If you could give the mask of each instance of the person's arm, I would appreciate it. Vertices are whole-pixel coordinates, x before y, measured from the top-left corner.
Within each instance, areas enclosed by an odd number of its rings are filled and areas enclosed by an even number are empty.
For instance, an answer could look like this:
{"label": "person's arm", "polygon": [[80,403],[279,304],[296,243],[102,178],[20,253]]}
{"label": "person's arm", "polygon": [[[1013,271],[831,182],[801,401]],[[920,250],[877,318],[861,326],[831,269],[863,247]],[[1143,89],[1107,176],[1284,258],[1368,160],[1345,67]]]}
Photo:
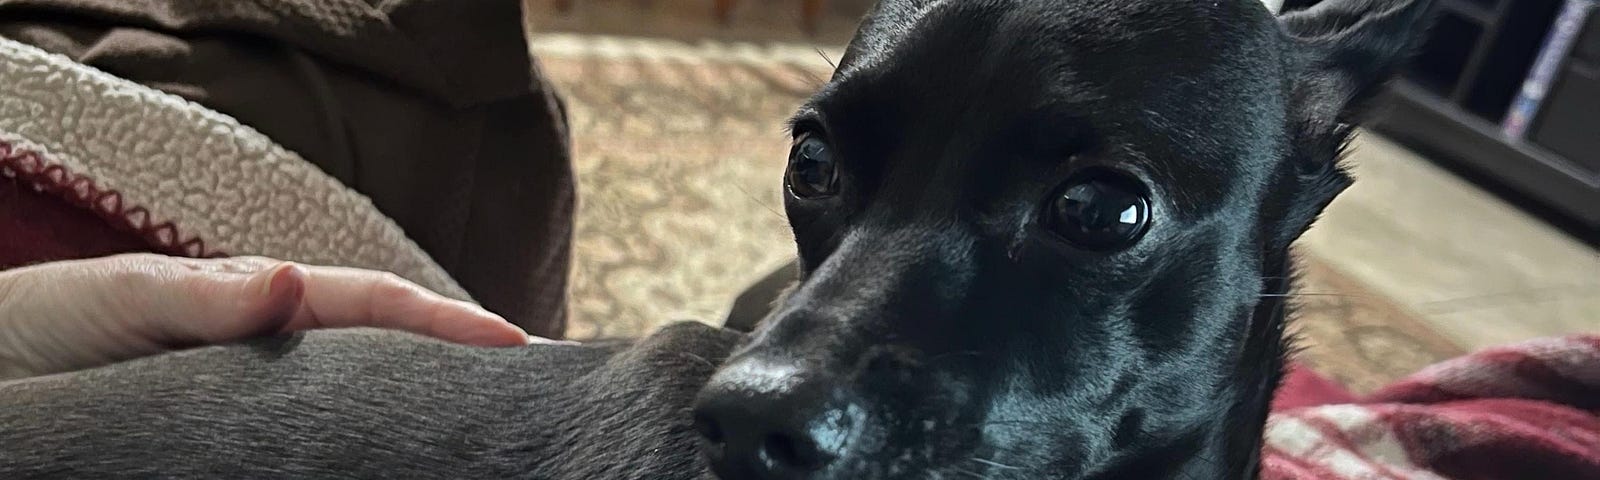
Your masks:
{"label": "person's arm", "polygon": [[54,262],[0,272],[0,381],[84,369],[185,347],[231,342],[264,335],[323,328],[374,327],[402,330],[453,342],[490,347],[527,345],[531,338],[500,317],[473,304],[447,299],[388,273],[343,268],[307,266],[258,257],[198,260],[141,254],[87,260]]}

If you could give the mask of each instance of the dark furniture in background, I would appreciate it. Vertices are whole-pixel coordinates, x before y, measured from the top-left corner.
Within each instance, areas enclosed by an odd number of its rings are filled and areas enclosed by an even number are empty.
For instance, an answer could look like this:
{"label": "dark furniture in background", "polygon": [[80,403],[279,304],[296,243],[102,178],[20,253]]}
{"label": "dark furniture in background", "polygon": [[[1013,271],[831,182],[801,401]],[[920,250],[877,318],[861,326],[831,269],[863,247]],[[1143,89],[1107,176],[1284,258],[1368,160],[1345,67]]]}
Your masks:
{"label": "dark furniture in background", "polygon": [[[1384,94],[1372,128],[1449,166],[1489,179],[1498,188],[1532,201],[1534,210],[1556,213],[1558,222],[1579,229],[1579,236],[1590,237],[1600,230],[1600,15],[1592,15],[1571,52],[1564,58],[1547,95],[1523,138],[1513,138],[1503,133],[1501,123],[1526,80],[1564,0],[1439,0],[1438,20],[1418,55]],[[1308,7],[1315,0],[1286,1],[1285,10]]]}
{"label": "dark furniture in background", "polygon": [[[801,10],[799,18],[805,31],[809,33],[815,33],[818,25],[827,6],[827,0],[801,0],[800,6]],[[712,5],[712,12],[720,22],[727,24],[732,22],[734,10],[738,7],[739,0],[713,0]],[[573,9],[576,0],[554,0],[557,10],[564,13],[569,12]]]}

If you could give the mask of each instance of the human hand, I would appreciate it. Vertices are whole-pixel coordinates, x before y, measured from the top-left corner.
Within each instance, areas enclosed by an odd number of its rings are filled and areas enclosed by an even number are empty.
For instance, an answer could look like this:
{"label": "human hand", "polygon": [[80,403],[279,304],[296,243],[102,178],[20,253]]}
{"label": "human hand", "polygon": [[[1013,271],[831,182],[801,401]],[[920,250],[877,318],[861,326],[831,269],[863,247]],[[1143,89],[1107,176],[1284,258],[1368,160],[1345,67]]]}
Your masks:
{"label": "human hand", "polygon": [[64,372],[104,365],[179,348],[236,341],[263,335],[323,328],[370,327],[396,329],[474,346],[505,347],[526,345],[533,339],[500,317],[470,303],[448,299],[389,273],[346,268],[306,266],[264,258],[190,259],[141,254],[86,260],[54,262],[0,272],[0,380]]}

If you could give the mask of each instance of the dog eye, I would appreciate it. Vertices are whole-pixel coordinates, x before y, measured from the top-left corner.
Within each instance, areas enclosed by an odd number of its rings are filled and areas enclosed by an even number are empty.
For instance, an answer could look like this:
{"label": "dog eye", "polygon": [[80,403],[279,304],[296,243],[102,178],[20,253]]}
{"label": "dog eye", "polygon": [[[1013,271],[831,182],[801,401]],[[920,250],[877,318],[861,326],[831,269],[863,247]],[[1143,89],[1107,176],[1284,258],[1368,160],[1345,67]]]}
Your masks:
{"label": "dog eye", "polygon": [[805,134],[798,138],[792,149],[786,179],[789,189],[794,196],[807,199],[830,196],[837,193],[838,173],[831,146],[822,139],[810,134]]}
{"label": "dog eye", "polygon": [[1130,246],[1142,237],[1150,224],[1150,204],[1138,181],[1123,174],[1098,169],[1077,174],[1054,193],[1045,207],[1044,225],[1062,239],[1080,248],[1097,251],[1110,251]]}

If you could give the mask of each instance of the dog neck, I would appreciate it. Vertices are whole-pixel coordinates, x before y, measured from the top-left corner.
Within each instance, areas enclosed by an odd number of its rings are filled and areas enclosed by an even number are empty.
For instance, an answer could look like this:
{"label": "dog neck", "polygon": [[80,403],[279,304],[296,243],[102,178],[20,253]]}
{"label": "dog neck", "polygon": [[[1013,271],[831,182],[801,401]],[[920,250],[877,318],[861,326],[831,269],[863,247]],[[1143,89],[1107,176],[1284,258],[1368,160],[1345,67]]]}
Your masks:
{"label": "dog neck", "polygon": [[1231,413],[1249,426],[1228,432],[1229,455],[1237,456],[1230,461],[1244,463],[1247,479],[1257,478],[1266,423],[1274,396],[1286,369],[1286,359],[1291,349],[1285,332],[1291,307],[1286,299],[1295,287],[1295,271],[1291,254],[1287,248],[1265,255],[1265,260],[1260,299],[1250,317],[1245,341],[1241,344],[1236,371],[1241,373],[1240,391]]}

